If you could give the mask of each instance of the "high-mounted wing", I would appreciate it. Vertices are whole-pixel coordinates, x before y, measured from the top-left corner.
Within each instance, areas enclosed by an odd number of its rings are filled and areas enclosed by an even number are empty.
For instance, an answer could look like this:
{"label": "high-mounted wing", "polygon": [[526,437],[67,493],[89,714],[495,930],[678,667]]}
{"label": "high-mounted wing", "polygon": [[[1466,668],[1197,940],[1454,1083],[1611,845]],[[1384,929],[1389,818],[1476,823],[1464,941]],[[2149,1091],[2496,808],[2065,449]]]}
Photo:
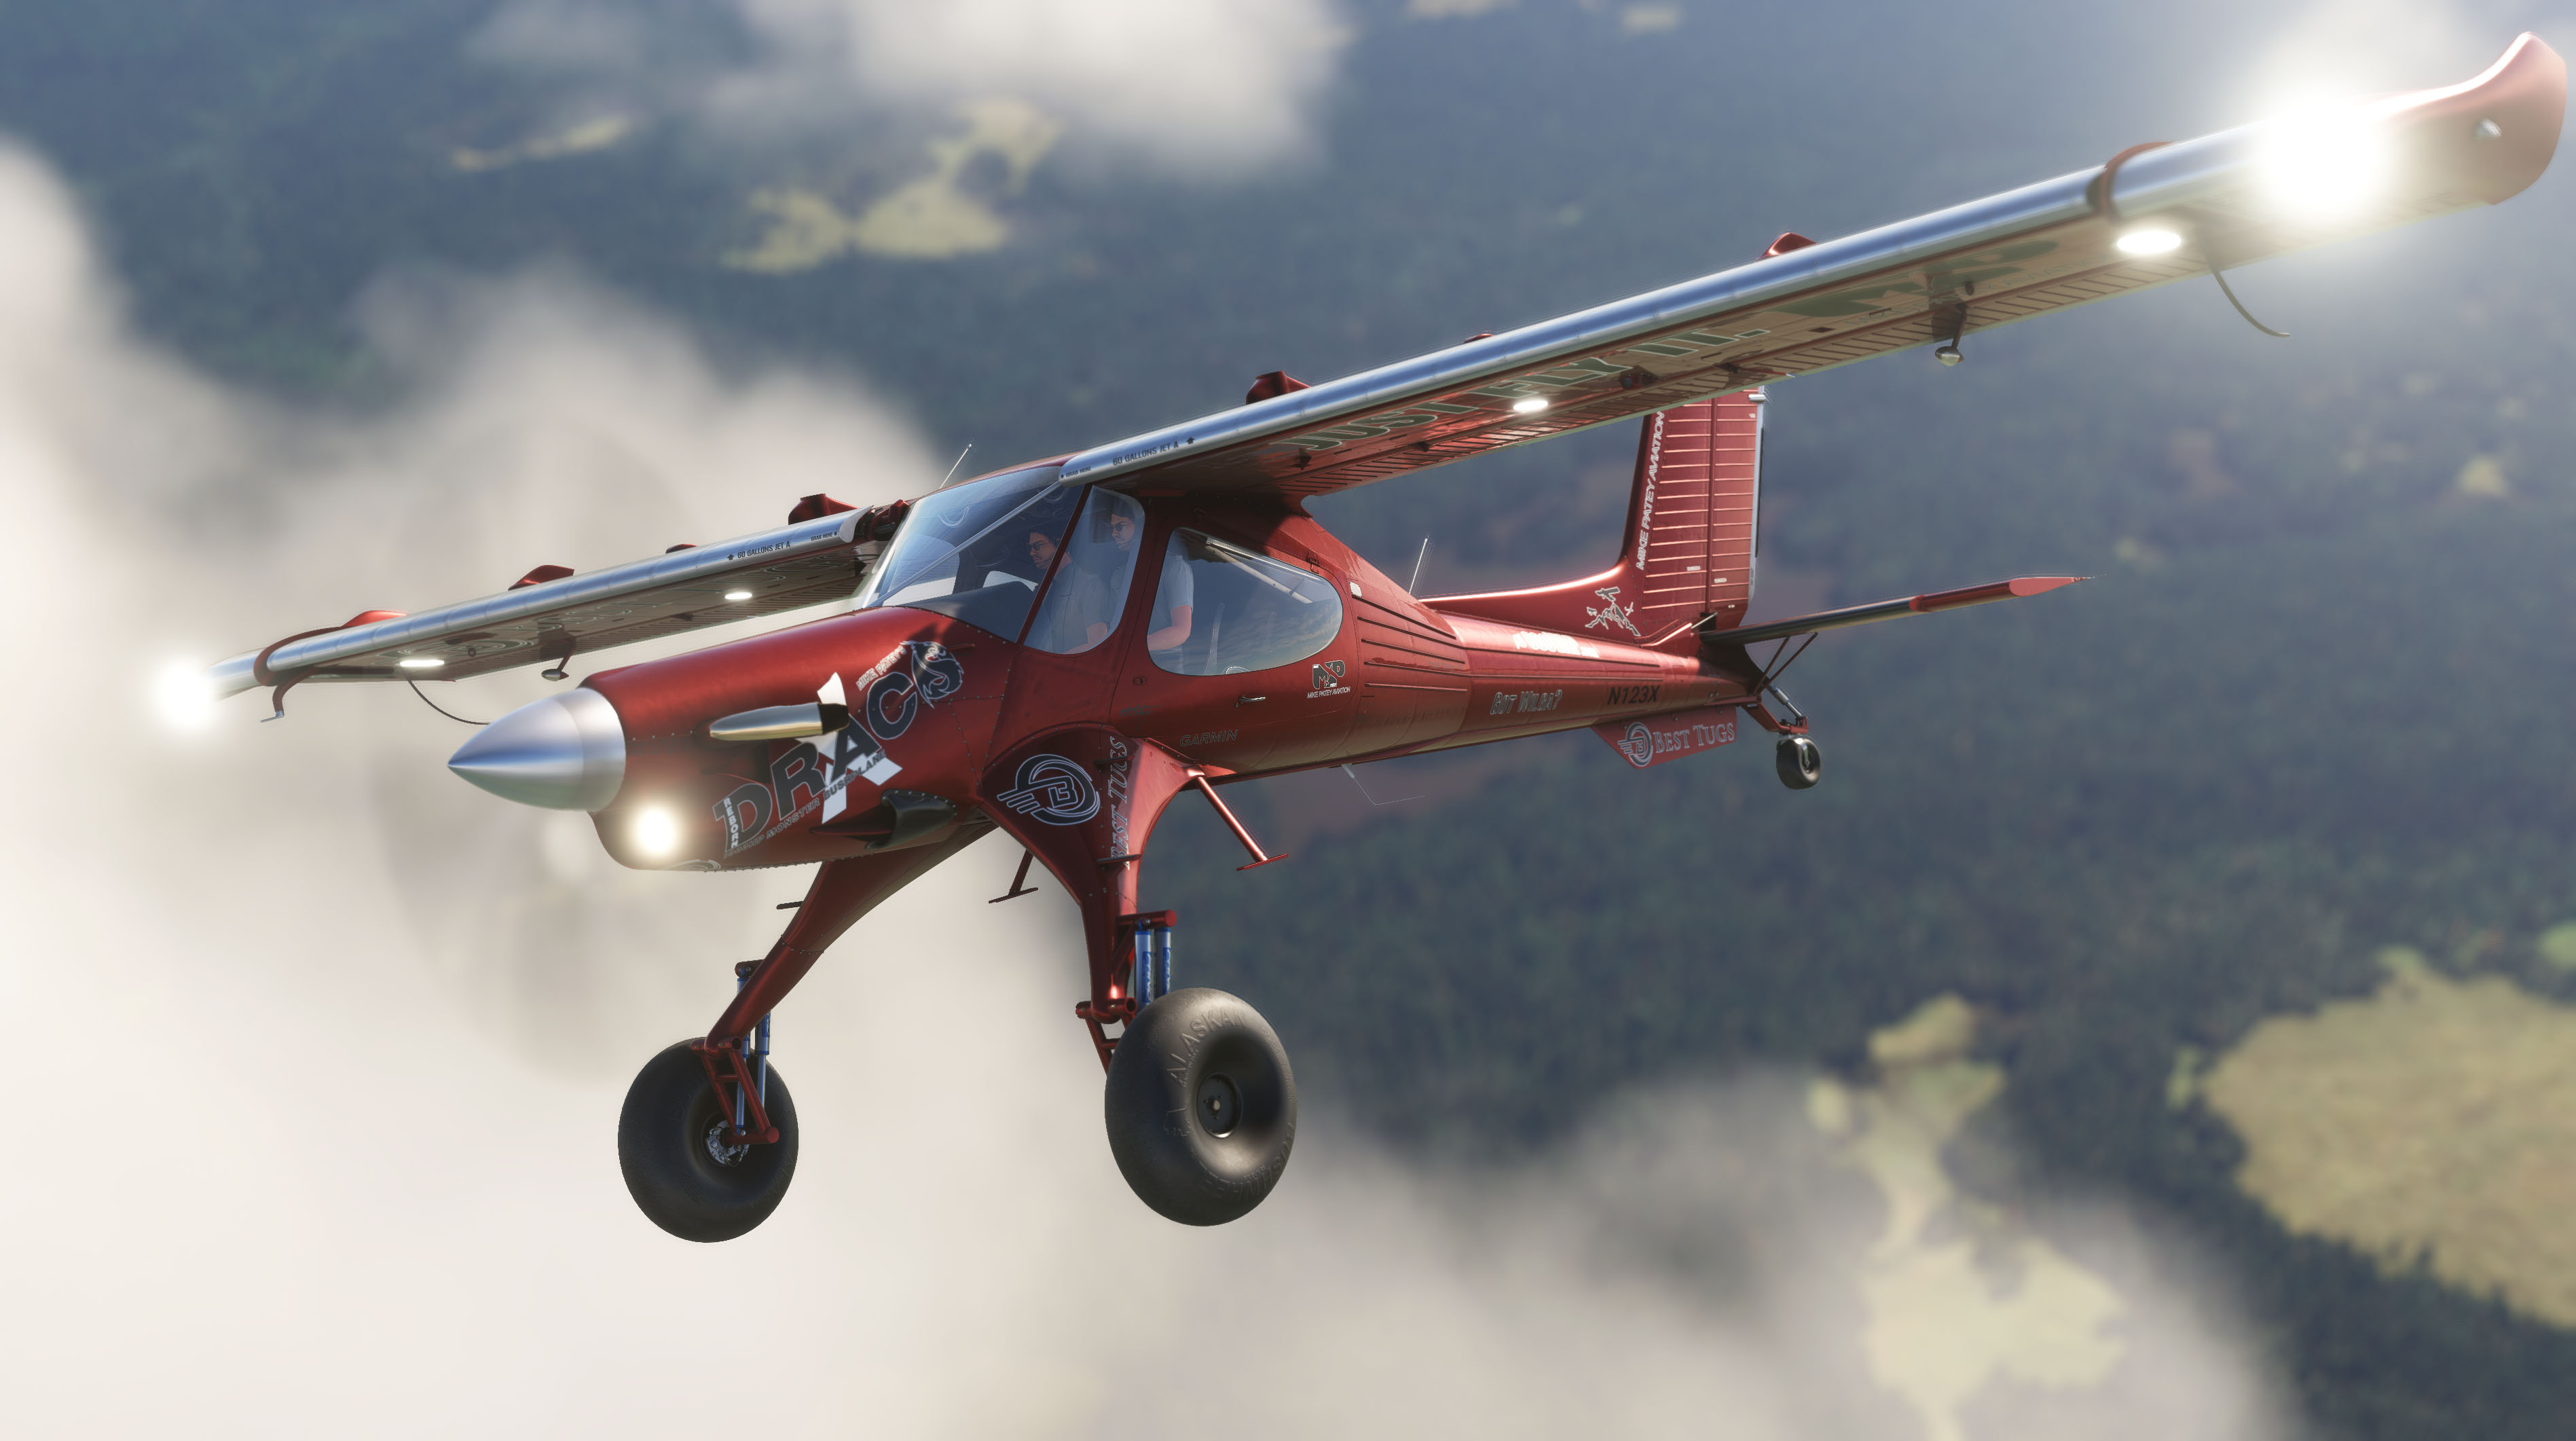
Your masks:
{"label": "high-mounted wing", "polygon": [[2335,113],[2269,122],[2180,143],[2131,147],[2103,166],[1840,240],[1811,244],[1789,235],[1761,262],[1086,451],[1063,466],[1064,484],[1116,480],[1120,489],[1308,496],[1920,345],[2337,239],[2513,197],[2539,177],[2554,155],[2565,107],[2566,65],[2550,47],[2526,33],[2486,72],[2461,86],[2397,95]]}
{"label": "high-mounted wing", "polygon": [[309,682],[458,679],[697,629],[782,612],[855,595],[878,551],[885,511],[846,511],[712,545],[691,547],[601,570],[522,585],[499,594],[410,615],[370,612],[339,628],[313,632],[225,660],[209,672],[216,695]]}

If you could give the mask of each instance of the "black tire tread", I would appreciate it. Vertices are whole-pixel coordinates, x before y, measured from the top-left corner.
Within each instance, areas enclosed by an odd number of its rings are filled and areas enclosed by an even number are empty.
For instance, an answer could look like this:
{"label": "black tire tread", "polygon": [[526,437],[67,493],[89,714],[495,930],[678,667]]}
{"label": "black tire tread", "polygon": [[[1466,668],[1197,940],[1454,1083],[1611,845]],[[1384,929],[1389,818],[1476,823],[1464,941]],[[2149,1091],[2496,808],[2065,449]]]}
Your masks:
{"label": "black tire tread", "polygon": [[737,1168],[720,1168],[704,1154],[703,1122],[714,1113],[715,1093],[694,1050],[695,1041],[681,1041],[655,1055],[637,1074],[621,1110],[618,1132],[619,1163],[630,1194],[649,1220],[683,1240],[710,1243],[733,1239],[757,1227],[775,1211],[792,1179],[799,1146],[794,1101],[776,1067],[771,1068],[765,1105],[782,1138],[776,1143],[753,1147]]}
{"label": "black tire tread", "polygon": [[[1278,1036],[1250,1005],[1223,991],[1191,987],[1159,997],[1128,1025],[1113,1053],[1103,1100],[1112,1153],[1136,1195],[1160,1215],[1183,1224],[1206,1226],[1232,1222],[1261,1204],[1283,1175],[1294,1142],[1296,1100],[1293,1074]],[[1212,1063],[1226,1068],[1242,1092],[1241,1118],[1230,1137],[1212,1137],[1196,1124],[1192,1109],[1197,1083]]]}

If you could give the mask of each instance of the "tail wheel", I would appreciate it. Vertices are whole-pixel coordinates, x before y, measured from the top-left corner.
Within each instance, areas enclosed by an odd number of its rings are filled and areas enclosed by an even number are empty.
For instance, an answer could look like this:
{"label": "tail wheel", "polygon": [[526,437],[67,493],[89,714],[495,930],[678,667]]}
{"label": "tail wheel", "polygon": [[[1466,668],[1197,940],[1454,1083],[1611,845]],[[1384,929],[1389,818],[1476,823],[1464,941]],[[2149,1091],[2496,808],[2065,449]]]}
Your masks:
{"label": "tail wheel", "polygon": [[619,1120],[618,1149],[623,1177],[636,1204],[654,1224],[685,1241],[714,1242],[733,1239],[757,1227],[777,1208],[793,1176],[798,1150],[796,1111],[787,1087],[774,1068],[770,1069],[764,1106],[781,1137],[771,1144],[726,1144],[733,1120],[688,1040],[657,1053],[641,1070],[629,1090]]}
{"label": "tail wheel", "polygon": [[1230,994],[1204,987],[1173,991],[1152,1002],[1131,1022],[1112,1053],[1105,1093],[1105,1114],[1112,1153],[1135,1194],[1161,1216],[1187,1225],[1219,1225],[1246,1215],[1266,1198],[1284,1171],[1295,1135],[1296,1094],[1287,1054],[1273,1031],[1251,1006]]}
{"label": "tail wheel", "polygon": [[1792,790],[1803,790],[1817,785],[1822,776],[1822,761],[1820,748],[1805,735],[1784,737],[1778,744],[1775,755],[1776,770],[1782,783]]}

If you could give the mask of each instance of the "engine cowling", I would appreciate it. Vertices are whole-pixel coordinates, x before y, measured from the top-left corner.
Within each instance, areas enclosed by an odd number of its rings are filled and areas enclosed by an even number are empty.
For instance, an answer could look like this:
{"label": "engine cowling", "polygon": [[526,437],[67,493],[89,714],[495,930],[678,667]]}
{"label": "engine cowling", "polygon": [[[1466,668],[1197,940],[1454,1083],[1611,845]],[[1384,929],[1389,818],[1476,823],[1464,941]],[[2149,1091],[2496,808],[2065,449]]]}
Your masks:
{"label": "engine cowling", "polygon": [[899,607],[852,614],[588,677],[582,686],[514,710],[477,733],[450,761],[451,770],[481,788],[522,804],[590,812],[604,848],[621,864],[640,869],[716,869],[793,864],[928,843],[982,821],[971,805],[972,780],[998,711],[1008,645],[947,617]]}

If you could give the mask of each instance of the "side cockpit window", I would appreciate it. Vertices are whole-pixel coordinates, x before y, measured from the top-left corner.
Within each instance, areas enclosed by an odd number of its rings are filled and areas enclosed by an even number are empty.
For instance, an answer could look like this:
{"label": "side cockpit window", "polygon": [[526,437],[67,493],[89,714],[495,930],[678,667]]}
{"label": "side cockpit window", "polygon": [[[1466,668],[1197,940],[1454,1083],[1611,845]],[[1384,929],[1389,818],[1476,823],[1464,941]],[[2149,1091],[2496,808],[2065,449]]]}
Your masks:
{"label": "side cockpit window", "polygon": [[[1024,643],[1036,649],[1057,654],[1074,654],[1094,649],[1116,631],[1135,570],[1143,520],[1141,505],[1129,496],[1094,489],[1064,544],[1064,554]],[[1053,545],[1038,548],[1043,537],[1033,532],[1029,540],[1042,565],[1056,562]]]}
{"label": "side cockpit window", "polygon": [[1305,660],[1330,645],[1341,629],[1342,609],[1337,588],[1317,576],[1186,527],[1175,531],[1167,546],[1147,641],[1150,657],[1162,670],[1183,675],[1220,675],[1261,670]]}

